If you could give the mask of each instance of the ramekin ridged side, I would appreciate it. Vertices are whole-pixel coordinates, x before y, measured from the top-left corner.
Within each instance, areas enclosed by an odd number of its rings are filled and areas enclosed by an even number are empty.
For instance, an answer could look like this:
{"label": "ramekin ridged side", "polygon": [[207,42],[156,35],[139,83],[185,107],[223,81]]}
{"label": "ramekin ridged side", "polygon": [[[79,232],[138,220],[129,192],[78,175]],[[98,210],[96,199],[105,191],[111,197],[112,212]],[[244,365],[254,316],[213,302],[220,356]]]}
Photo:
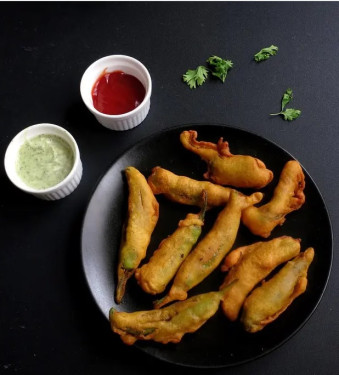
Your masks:
{"label": "ramekin ridged side", "polygon": [[41,193],[37,194],[33,193],[31,194],[41,199],[46,200],[52,201],[53,200],[58,200],[63,198],[71,194],[78,186],[81,180],[82,176],[83,169],[81,160],[79,158],[74,174],[68,182],[64,185],[48,193]]}
{"label": "ramekin ridged side", "polygon": [[112,130],[121,131],[132,129],[140,124],[146,117],[149,111],[150,107],[150,99],[148,99],[147,103],[145,103],[143,107],[140,111],[141,112],[136,113],[132,116],[128,117],[129,118],[116,119],[114,123],[112,123],[111,119],[106,119],[102,117],[101,116],[100,121],[103,126]]}

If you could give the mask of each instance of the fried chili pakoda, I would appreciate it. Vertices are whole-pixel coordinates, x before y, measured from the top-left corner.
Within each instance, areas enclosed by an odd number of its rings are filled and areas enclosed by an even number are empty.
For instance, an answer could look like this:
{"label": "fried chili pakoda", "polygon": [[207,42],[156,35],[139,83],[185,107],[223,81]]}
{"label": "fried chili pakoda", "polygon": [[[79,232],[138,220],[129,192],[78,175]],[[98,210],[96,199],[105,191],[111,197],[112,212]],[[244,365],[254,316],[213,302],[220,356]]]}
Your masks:
{"label": "fried chili pakoda", "polygon": [[261,330],[268,324],[272,322],[279,317],[298,296],[305,292],[307,285],[307,275],[308,269],[314,257],[314,248],[309,248],[289,262],[275,275],[261,286],[255,289],[245,301],[241,319],[241,321],[246,331],[251,332],[256,332]]}
{"label": "fried chili pakoda", "polygon": [[142,260],[145,256],[152,234],[158,220],[159,214],[159,206],[157,201],[144,176],[135,168],[130,166],[125,169],[125,173],[127,180],[129,190],[128,203],[128,216],[123,233],[119,254],[118,273],[118,281],[116,291],[116,302],[120,303],[124,294],[127,281],[132,276]]}
{"label": "fried chili pakoda", "polygon": [[216,313],[219,307],[224,291],[215,291],[194,296],[184,301],[178,302],[162,309],[131,312],[119,312],[115,309],[111,308],[109,315],[112,330],[119,335],[124,343],[128,345],[132,345],[138,340],[151,340],[165,344],[170,342],[175,343],[179,343],[185,334],[194,332],[200,328],[210,318]]}
{"label": "fried chili pakoda", "polygon": [[148,182],[152,190],[155,195],[162,194],[169,200],[183,204],[197,206],[201,206],[202,202],[201,197],[202,191],[206,191],[208,200],[207,203],[208,207],[223,206],[228,202],[232,189],[230,188],[214,184],[208,181],[198,181],[188,177],[177,175],[165,169],[158,166],[152,169],[152,173],[148,178]]}
{"label": "fried chili pakoda", "polygon": [[229,271],[221,287],[221,290],[234,281],[238,280],[224,295],[223,301],[221,305],[225,315],[232,321],[236,320],[240,310],[247,296],[255,286],[267,276],[279,265],[295,257],[300,251],[300,240],[288,236],[284,236],[265,242],[259,242],[246,246],[240,247],[234,250],[226,257],[222,266],[222,271]]}
{"label": "fried chili pakoda", "polygon": [[305,177],[299,162],[292,160],[286,163],[282,171],[277,185],[274,191],[271,201],[260,207],[250,207],[243,211],[242,217],[242,221],[250,230],[254,234],[265,238],[269,237],[272,231],[276,226],[281,225],[286,221],[285,216],[291,212],[299,209],[304,204],[305,200],[304,190],[305,186]]}
{"label": "fried chili pakoda", "polygon": [[174,233],[162,241],[157,249],[153,254],[150,260],[135,272],[135,276],[139,284],[145,292],[152,294],[157,294],[163,292],[168,284],[172,279],[180,266],[198,240],[201,234],[206,208],[207,199],[205,194],[203,194],[205,203],[204,207],[199,214],[195,214],[189,213],[184,220],[180,221],[177,228]]}
{"label": "fried chili pakoda", "polygon": [[242,210],[247,207],[258,202],[262,199],[262,193],[257,192],[249,196],[245,196],[233,189],[228,203],[224,209],[220,212],[212,228],[187,257],[179,269],[175,277],[169,293],[161,299],[155,302],[154,307],[159,308],[175,300],[185,300],[187,297],[187,292],[203,280],[215,269],[230,250],[234,243],[239,227]]}
{"label": "fried chili pakoda", "polygon": [[220,138],[217,144],[203,141],[197,141],[197,132],[192,130],[181,132],[180,138],[182,145],[187,149],[200,156],[207,164],[208,169],[204,176],[208,180],[221,185],[228,185],[241,188],[254,188],[259,189],[267,185],[273,178],[273,172],[266,168],[265,164],[260,160],[254,157],[247,155],[233,155],[230,151],[228,143],[223,141],[223,138]]}

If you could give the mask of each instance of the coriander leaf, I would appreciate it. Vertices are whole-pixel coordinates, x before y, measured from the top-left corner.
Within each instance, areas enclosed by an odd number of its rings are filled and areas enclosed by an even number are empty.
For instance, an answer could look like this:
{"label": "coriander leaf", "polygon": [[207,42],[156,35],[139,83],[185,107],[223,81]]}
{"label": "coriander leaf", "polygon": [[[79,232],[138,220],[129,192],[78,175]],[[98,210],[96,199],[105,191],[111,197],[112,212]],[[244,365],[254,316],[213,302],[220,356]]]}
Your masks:
{"label": "coriander leaf", "polygon": [[287,89],[285,93],[283,95],[281,106],[281,111],[283,111],[286,105],[291,101],[293,97],[293,93],[291,89]]}
{"label": "coriander leaf", "polygon": [[196,85],[201,86],[205,81],[208,76],[208,69],[203,66],[199,66],[194,70],[189,69],[183,76],[183,81],[187,83],[191,89],[195,88],[198,86]]}
{"label": "coriander leaf", "polygon": [[285,109],[285,106],[292,100],[293,96],[293,93],[291,88],[287,89],[283,95],[281,103],[281,110],[279,113],[271,114],[272,116],[281,115],[284,117],[284,120],[291,121],[298,118],[300,116],[301,112],[300,110],[289,108]]}
{"label": "coriander leaf", "polygon": [[277,46],[271,45],[272,46],[268,47],[262,49],[257,53],[254,55],[254,59],[256,62],[260,62],[261,61],[266,60],[271,56],[276,55],[278,48]]}
{"label": "coriander leaf", "polygon": [[207,63],[211,66],[211,71],[212,75],[218,77],[223,83],[225,80],[228,72],[233,66],[233,62],[230,60],[225,60],[219,57],[214,55],[215,56],[212,56],[207,59]]}
{"label": "coriander leaf", "polygon": [[292,120],[296,119],[300,116],[301,112],[301,110],[294,109],[290,108],[286,109],[286,110],[281,112],[281,114],[284,116],[284,120],[292,121]]}
{"label": "coriander leaf", "polygon": [[270,114],[271,116],[282,115],[284,118],[284,120],[291,121],[297,119],[301,114],[301,110],[294,109],[290,108],[289,108],[285,110],[275,114]]}

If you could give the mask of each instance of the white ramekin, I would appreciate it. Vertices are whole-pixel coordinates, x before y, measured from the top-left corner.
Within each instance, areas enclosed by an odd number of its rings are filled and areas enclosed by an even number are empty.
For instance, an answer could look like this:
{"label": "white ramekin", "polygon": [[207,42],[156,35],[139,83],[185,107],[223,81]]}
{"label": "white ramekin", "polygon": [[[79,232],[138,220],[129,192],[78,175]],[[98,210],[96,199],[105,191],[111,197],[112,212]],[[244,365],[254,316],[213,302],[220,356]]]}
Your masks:
{"label": "white ramekin", "polygon": [[[8,146],[5,155],[4,163],[6,172],[9,178],[14,185],[23,191],[31,194],[41,199],[48,200],[57,200],[65,197],[74,191],[79,184],[82,176],[82,165],[79,150],[76,142],[72,135],[68,131],[61,127],[56,125],[46,123],[42,123],[27,127],[17,134],[12,140]],[[19,149],[24,142],[32,138],[42,134],[46,134],[57,135],[66,141],[70,146],[74,155],[74,164],[72,169],[65,179],[56,185],[46,189],[35,189],[26,185],[18,175],[16,171],[16,166]]]}
{"label": "white ramekin", "polygon": [[[82,77],[80,85],[80,92],[83,100],[88,109],[92,112],[100,124],[110,129],[120,131],[131,129],[140,124],[146,117],[150,108],[150,100],[152,89],[152,83],[150,75],[145,66],[139,61],[134,58],[124,55],[110,55],[102,58],[96,61],[88,67]],[[133,110],[124,114],[116,115],[110,115],[102,113],[95,109],[93,105],[92,94],[92,89],[95,83],[104,70],[108,72],[119,70],[136,77],[142,83],[146,90],[145,97],[141,104]]]}

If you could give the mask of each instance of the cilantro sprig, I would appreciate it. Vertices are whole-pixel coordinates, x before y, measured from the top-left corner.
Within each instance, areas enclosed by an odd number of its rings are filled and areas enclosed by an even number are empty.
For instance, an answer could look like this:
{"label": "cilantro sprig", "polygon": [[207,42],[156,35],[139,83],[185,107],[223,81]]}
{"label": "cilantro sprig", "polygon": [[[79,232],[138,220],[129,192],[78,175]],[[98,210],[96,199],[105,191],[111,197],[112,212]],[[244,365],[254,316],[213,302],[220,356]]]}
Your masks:
{"label": "cilantro sprig", "polygon": [[297,119],[301,114],[301,110],[290,108],[286,108],[285,110],[286,105],[291,101],[293,97],[293,93],[291,89],[287,89],[283,95],[281,102],[281,111],[277,113],[271,114],[269,115],[273,116],[282,115],[284,118],[284,120],[291,121]]}
{"label": "cilantro sprig", "polygon": [[269,46],[271,47],[267,47],[262,49],[257,53],[254,55],[254,59],[256,62],[260,62],[261,61],[266,60],[272,56],[276,55],[276,54],[278,51],[278,47],[274,45]]}
{"label": "cilantro sprig", "polygon": [[225,60],[219,57],[214,55],[215,56],[212,56],[207,59],[207,63],[212,67],[211,70],[212,75],[218,77],[224,83],[228,72],[233,66],[233,62],[230,60]]}
{"label": "cilantro sprig", "polygon": [[184,82],[186,82],[188,86],[192,89],[196,88],[204,83],[208,77],[209,73],[218,78],[224,83],[228,72],[233,66],[233,62],[230,60],[225,60],[220,57],[213,55],[206,60],[208,67],[200,65],[195,69],[189,69],[182,77]]}
{"label": "cilantro sprig", "polygon": [[190,69],[183,75],[183,79],[189,86],[192,89],[202,85],[204,83],[208,76],[209,70],[204,66],[199,66],[195,69]]}
{"label": "cilantro sprig", "polygon": [[283,95],[281,105],[281,111],[283,111],[285,107],[293,98],[293,93],[291,89],[289,88],[288,88]]}
{"label": "cilantro sprig", "polygon": [[291,121],[296,119],[300,116],[301,112],[301,110],[289,108],[288,108],[284,111],[279,112],[281,113],[275,114],[271,114],[274,115],[279,115],[279,114],[283,116],[284,118],[284,120]]}

